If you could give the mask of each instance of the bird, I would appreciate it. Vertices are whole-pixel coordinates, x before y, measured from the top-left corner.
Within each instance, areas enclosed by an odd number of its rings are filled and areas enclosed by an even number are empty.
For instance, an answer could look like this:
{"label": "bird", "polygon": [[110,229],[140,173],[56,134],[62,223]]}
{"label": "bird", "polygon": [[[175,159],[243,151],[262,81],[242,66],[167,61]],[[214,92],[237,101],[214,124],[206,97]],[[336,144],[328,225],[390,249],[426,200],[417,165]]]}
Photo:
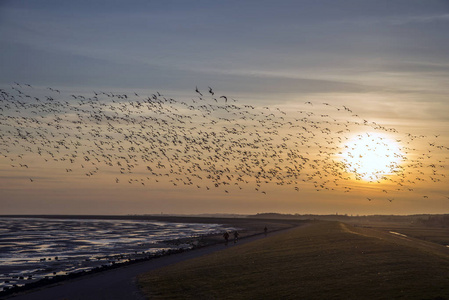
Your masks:
{"label": "bird", "polygon": [[[27,178],[35,168],[35,159],[59,166],[68,180],[81,174],[90,180],[103,174],[116,184],[122,179],[135,187],[137,182],[148,190],[166,179],[177,188],[190,187],[208,191],[217,190],[230,192],[252,187],[255,192],[265,194],[268,186],[276,186],[298,192],[310,187],[315,190],[354,193],[363,179],[383,187],[377,191],[392,194],[398,192],[418,192],[413,187],[425,183],[442,184],[447,174],[442,157],[449,148],[435,140],[436,135],[420,136],[400,132],[396,129],[354,114],[352,108],[326,102],[326,113],[320,112],[320,107],[307,100],[298,111],[289,111],[273,105],[260,107],[234,99],[228,104],[228,96],[220,96],[224,101],[217,101],[210,86],[208,94],[203,95],[196,85],[193,99],[175,99],[156,91],[144,97],[135,92],[123,93],[107,91],[79,94],[52,87],[43,90],[37,86],[18,83],[9,88],[0,89],[0,159],[8,161]],[[396,133],[395,140],[405,146],[386,155],[403,160],[403,164],[392,164],[388,176],[362,171],[361,162],[352,162],[350,158],[366,159],[368,153],[375,153],[384,141],[372,133]],[[356,146],[351,148],[344,144],[354,132],[364,132],[373,144],[363,144],[364,152],[356,153]],[[347,158],[337,159],[345,149],[349,151]],[[419,147],[422,151],[415,157],[404,153],[416,152]],[[388,182],[388,188],[381,185]]]}
{"label": "bird", "polygon": [[197,86],[195,90],[200,96],[204,96],[203,95],[198,89],[198,87]]}

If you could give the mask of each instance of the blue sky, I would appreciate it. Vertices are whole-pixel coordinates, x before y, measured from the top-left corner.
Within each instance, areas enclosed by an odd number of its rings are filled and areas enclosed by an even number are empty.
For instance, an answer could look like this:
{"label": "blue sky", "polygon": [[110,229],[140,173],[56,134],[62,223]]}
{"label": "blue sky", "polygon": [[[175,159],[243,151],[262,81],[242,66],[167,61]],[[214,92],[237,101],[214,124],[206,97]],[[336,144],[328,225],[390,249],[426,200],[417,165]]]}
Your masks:
{"label": "blue sky", "polygon": [[161,89],[182,91],[208,85],[236,94],[278,93],[369,92],[384,88],[408,91],[408,86],[387,86],[379,81],[378,74],[394,72],[398,76],[418,78],[424,75],[439,80],[448,75],[449,49],[449,3],[445,1],[218,1],[3,1],[0,5],[1,83],[8,84],[14,81],[50,86]]}

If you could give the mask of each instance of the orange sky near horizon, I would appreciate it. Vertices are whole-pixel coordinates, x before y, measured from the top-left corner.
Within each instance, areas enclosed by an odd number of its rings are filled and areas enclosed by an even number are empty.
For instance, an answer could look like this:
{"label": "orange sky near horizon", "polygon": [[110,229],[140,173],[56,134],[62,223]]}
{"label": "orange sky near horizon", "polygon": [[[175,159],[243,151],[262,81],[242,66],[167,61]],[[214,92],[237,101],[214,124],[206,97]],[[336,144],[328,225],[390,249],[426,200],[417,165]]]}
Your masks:
{"label": "orange sky near horizon", "polygon": [[96,92],[77,95],[36,87],[17,85],[2,91],[1,148],[0,168],[3,214],[129,214],[150,213],[185,214],[204,213],[254,213],[265,212],[300,213],[394,214],[447,213],[448,190],[446,184],[448,151],[446,135],[431,133],[416,135],[381,123],[360,115],[348,105],[314,101],[258,107],[227,96],[220,97],[205,90],[182,100],[158,94]]}

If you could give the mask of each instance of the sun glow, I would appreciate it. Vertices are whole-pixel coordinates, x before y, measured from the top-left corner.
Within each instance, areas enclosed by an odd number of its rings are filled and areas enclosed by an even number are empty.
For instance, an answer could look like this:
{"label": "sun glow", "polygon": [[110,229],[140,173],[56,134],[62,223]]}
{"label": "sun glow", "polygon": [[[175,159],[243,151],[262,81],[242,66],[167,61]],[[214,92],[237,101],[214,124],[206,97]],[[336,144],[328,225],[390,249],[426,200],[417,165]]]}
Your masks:
{"label": "sun glow", "polygon": [[390,175],[400,170],[400,165],[403,156],[399,144],[394,140],[385,135],[377,133],[367,133],[358,135],[348,141],[344,146],[344,151],[341,152],[343,164],[348,172],[355,174],[356,179],[362,179],[368,181],[378,180],[386,175]]}

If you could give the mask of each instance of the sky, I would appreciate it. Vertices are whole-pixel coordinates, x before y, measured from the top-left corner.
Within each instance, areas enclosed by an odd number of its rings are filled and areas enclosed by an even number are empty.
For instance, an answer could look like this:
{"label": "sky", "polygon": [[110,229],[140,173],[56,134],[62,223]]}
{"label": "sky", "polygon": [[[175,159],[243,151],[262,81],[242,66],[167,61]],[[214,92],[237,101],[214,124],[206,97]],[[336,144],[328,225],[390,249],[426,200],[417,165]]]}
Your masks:
{"label": "sky", "polygon": [[[449,213],[449,191],[447,183],[449,154],[449,2],[445,1],[40,1],[0,1],[0,87],[3,91],[0,106],[0,214],[126,214],[257,213],[262,212],[335,214],[394,214]],[[125,163],[117,145],[122,145],[128,154],[137,156],[124,173],[115,163]],[[104,157],[94,165],[92,160],[100,152],[115,159],[113,168]],[[253,148],[255,159],[234,147],[238,143],[240,148]],[[372,169],[384,163],[390,168],[371,176]],[[105,118],[119,111],[120,119],[96,120],[95,115]],[[209,146],[219,148],[216,158],[209,158]],[[174,143],[174,132],[182,135],[183,145]],[[152,154],[141,149],[157,147]],[[185,124],[180,116],[191,116]],[[146,108],[135,104],[148,101]],[[92,161],[79,162],[87,155]],[[75,163],[67,162],[76,153]],[[228,175],[230,180],[216,179]]]}

